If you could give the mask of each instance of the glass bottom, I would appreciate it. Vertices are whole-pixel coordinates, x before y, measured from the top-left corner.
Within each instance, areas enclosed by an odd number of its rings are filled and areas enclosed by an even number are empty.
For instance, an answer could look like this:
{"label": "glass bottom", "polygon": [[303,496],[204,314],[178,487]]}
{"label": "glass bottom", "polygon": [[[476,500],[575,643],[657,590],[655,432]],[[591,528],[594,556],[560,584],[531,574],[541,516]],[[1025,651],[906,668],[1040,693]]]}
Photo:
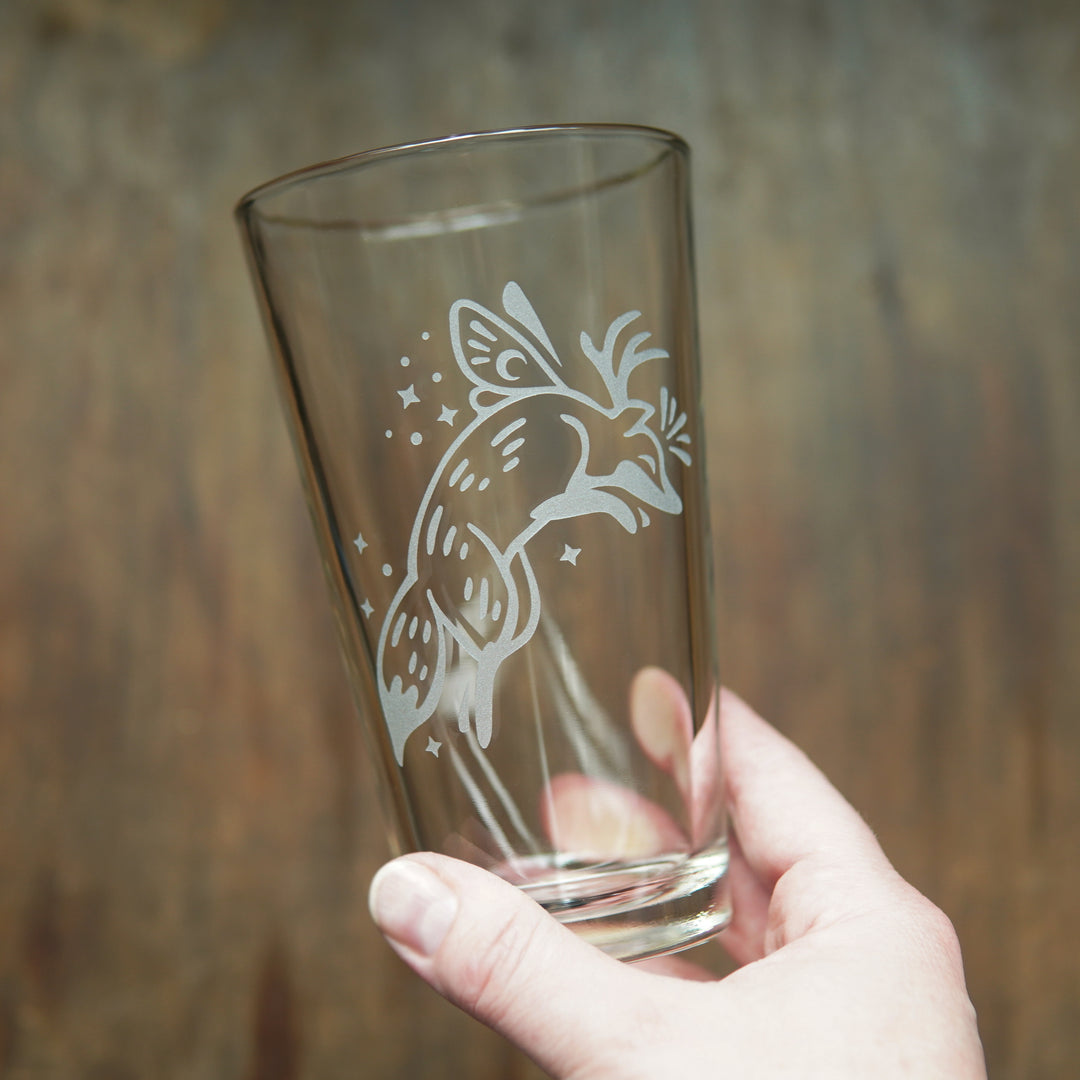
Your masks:
{"label": "glass bottom", "polygon": [[720,931],[730,922],[731,906],[727,883],[728,853],[726,844],[690,856],[683,854],[636,860],[598,861],[561,854],[517,860],[495,870],[521,888],[553,916],[589,942],[620,961],[631,961],[676,952],[703,942]]}

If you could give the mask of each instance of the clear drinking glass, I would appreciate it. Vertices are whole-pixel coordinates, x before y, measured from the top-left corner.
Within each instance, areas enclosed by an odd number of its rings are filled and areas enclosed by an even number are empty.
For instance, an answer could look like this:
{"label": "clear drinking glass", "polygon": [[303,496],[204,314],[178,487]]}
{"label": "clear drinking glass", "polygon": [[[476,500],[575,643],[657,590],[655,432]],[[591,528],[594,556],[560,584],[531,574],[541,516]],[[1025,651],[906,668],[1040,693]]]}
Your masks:
{"label": "clear drinking glass", "polygon": [[730,913],[716,714],[717,688],[691,241],[687,146],[675,135],[649,128],[587,125],[483,133],[373,151],[290,174],[250,192],[236,207],[334,600],[355,699],[377,763],[394,850],[436,850],[472,861],[519,885],[556,917],[611,954],[627,960],[684,948],[721,930]]}

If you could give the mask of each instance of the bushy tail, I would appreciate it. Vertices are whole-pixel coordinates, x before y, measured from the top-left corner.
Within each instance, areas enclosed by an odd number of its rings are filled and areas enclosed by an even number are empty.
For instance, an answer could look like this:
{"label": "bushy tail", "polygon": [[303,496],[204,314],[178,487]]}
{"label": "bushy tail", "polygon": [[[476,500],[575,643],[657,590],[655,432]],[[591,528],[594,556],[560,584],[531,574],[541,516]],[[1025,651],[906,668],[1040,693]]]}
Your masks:
{"label": "bushy tail", "polygon": [[440,700],[446,665],[446,645],[444,630],[437,622],[430,598],[415,579],[407,579],[397,593],[384,621],[379,641],[377,664],[380,702],[397,761],[403,765],[404,746],[408,736],[430,718]]}

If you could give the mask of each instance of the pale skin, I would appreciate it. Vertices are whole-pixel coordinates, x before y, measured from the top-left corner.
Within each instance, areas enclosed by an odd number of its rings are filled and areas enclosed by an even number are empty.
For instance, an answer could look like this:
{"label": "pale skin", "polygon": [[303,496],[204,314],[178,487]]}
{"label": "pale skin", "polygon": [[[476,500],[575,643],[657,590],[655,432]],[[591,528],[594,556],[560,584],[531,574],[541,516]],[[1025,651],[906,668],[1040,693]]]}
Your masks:
{"label": "pale skin", "polygon": [[672,1077],[777,1078],[985,1080],[986,1071],[973,1008],[967,995],[958,939],[948,918],[895,872],[867,825],[805,756],[731,693],[721,698],[721,735],[728,806],[735,839],[730,875],[735,915],[721,939],[739,968],[719,981],[680,956],[622,965],[575,937],[517,889],[476,867],[428,852],[392,861],[376,875],[369,898],[374,919],[402,960],[442,995],[510,1039],[554,1077],[583,1080]]}

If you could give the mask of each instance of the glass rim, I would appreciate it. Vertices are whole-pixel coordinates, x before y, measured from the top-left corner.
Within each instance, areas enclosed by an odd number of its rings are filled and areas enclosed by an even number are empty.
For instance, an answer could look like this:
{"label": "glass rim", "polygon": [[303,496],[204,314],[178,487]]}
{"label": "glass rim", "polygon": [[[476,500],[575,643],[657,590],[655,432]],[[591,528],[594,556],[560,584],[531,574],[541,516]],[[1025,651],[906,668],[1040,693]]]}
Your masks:
{"label": "glass rim", "polygon": [[254,211],[258,204],[298,186],[340,173],[361,169],[395,159],[497,141],[531,141],[550,136],[573,135],[631,139],[662,144],[667,152],[673,151],[688,156],[689,146],[684,138],[667,129],[642,124],[596,122],[562,123],[462,132],[428,139],[382,146],[329,159],[291,170],[251,188],[235,202],[233,213],[241,221]]}

